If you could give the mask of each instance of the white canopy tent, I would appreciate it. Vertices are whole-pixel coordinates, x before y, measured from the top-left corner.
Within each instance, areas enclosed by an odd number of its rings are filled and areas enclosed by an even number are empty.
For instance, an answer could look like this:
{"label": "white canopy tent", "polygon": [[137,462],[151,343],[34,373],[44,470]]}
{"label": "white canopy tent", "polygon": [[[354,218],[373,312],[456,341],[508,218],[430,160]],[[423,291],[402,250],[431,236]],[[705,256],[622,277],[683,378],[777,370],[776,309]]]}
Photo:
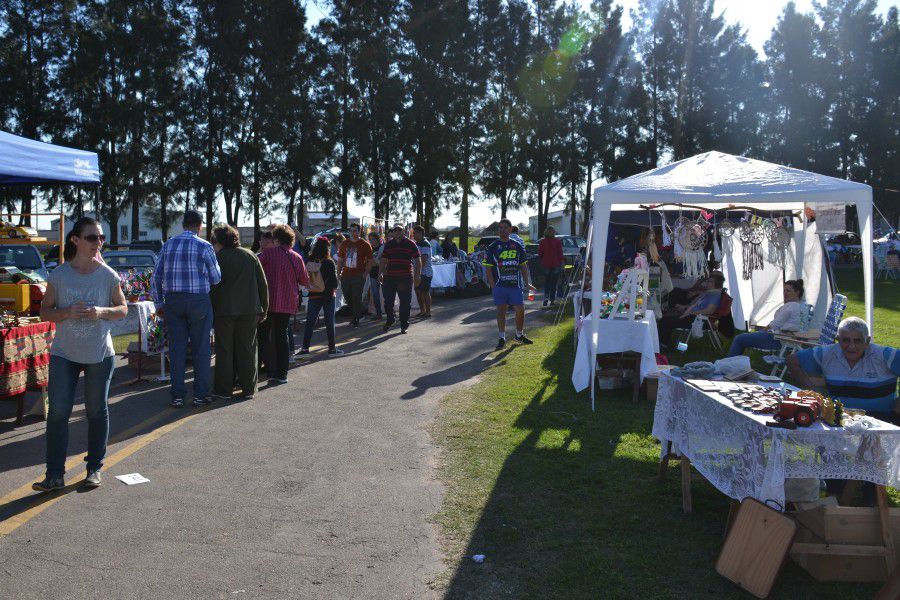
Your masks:
{"label": "white canopy tent", "polygon": [[[593,265],[604,265],[611,210],[638,205],[656,205],[666,203],[699,205],[712,209],[725,209],[736,205],[751,206],[766,210],[802,210],[804,205],[831,203],[851,204],[856,206],[862,240],[866,321],[873,327],[872,214],[872,191],[870,186],[752,159],[715,152],[708,152],[596,188],[593,201],[591,258]],[[804,254],[806,245],[805,215],[795,235],[795,277],[803,277]],[[591,319],[591,368],[595,370],[600,303],[593,302]],[[592,273],[592,290],[602,290],[604,268],[593,268]]]}

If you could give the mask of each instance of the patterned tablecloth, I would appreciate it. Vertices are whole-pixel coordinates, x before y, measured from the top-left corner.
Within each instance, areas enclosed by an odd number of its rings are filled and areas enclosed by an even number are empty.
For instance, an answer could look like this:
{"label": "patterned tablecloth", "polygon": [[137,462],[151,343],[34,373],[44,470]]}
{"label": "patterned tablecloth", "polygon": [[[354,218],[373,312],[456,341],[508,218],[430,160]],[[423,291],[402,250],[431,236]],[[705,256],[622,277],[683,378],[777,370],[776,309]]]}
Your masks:
{"label": "patterned tablecloth", "polygon": [[2,363],[0,363],[0,398],[9,398],[22,393],[29,389],[33,390],[47,387],[50,356],[49,352],[56,325],[50,322],[41,322],[18,327],[0,329],[0,348],[2,348]]}
{"label": "patterned tablecloth", "polygon": [[814,478],[859,480],[896,487],[900,484],[900,429],[886,422],[867,430],[828,427],[817,421],[810,426],[790,430],[765,426],[770,417],[741,410],[719,393],[703,391],[670,374],[661,373],[652,433],[662,444],[663,453],[670,441],[675,453],[689,457],[692,465],[720,491],[736,500],[752,497],[762,502],[773,501],[783,507],[785,503],[785,480]]}

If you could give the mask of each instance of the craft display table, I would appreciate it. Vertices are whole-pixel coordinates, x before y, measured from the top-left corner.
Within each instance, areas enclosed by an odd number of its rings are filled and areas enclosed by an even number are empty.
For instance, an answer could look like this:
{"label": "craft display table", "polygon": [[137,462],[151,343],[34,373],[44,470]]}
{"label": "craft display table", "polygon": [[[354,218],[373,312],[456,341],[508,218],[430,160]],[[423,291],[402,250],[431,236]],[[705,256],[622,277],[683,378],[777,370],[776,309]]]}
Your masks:
{"label": "craft display table", "polygon": [[431,283],[431,288],[455,288],[457,284],[456,278],[457,266],[460,263],[454,262],[446,262],[432,265],[433,273],[433,277]]}
{"label": "craft display table", "polygon": [[[635,391],[639,390],[640,384],[648,374],[657,373],[656,354],[659,350],[659,343],[655,317],[650,313],[641,320],[618,319],[610,318],[600,320],[599,325],[597,354],[636,353],[635,370],[639,376],[635,378]],[[590,364],[591,322],[589,315],[579,325],[576,355],[572,376],[572,382],[577,392],[586,389],[591,385],[592,364]],[[637,402],[637,392],[633,398]]]}
{"label": "craft display table", "polygon": [[39,322],[17,327],[0,329],[0,352],[2,352],[2,363],[0,363],[0,399],[18,401],[16,425],[21,425],[23,419],[25,391],[30,390],[45,390],[48,382],[50,356],[49,352],[55,329],[55,324],[48,322]]}
{"label": "craft display table", "polygon": [[[750,497],[774,508],[785,510],[785,480],[797,478],[835,479],[865,481],[876,484],[884,545],[856,547],[852,552],[884,558],[889,575],[893,570],[895,561],[893,536],[888,525],[888,506],[884,486],[897,487],[900,483],[900,428],[885,422],[868,429],[829,427],[818,421],[809,426],[792,430],[765,426],[772,417],[741,410],[718,392],[701,390],[678,377],[661,373],[652,433],[662,444],[661,476],[665,471],[666,462],[677,455],[681,458],[683,511],[691,512],[690,483],[692,466],[721,492],[737,501]],[[806,543],[793,550],[809,554],[838,554],[848,548]]]}

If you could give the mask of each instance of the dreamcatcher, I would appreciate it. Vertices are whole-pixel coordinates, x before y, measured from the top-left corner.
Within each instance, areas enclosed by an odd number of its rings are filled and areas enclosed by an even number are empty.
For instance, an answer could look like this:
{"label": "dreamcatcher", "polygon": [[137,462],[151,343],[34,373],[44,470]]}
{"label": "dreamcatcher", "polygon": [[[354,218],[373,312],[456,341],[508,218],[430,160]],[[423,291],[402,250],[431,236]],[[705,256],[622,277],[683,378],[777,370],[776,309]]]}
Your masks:
{"label": "dreamcatcher", "polygon": [[738,230],[740,239],[742,243],[743,259],[743,279],[747,280],[751,279],[752,271],[757,270],[762,270],[764,266],[761,245],[764,238],[765,240],[765,231],[754,216],[750,221],[743,221]]}
{"label": "dreamcatcher", "polygon": [[686,220],[676,231],[676,245],[680,245],[683,249],[684,275],[689,278],[699,278],[707,275],[708,267],[705,249],[707,240],[706,226],[709,224],[699,219],[695,221]]}
{"label": "dreamcatcher", "polygon": [[768,219],[765,223],[772,223],[772,227],[764,227],[769,244],[768,260],[772,264],[776,265],[782,269],[786,269],[786,261],[787,253],[791,240],[791,231],[782,223],[775,223]]}

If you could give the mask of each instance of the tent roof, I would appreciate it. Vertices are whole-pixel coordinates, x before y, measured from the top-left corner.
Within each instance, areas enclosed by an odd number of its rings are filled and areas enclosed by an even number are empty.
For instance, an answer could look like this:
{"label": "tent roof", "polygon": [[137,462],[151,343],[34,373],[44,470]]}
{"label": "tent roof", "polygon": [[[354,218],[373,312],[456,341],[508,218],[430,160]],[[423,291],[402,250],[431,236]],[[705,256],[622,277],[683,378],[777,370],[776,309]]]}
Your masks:
{"label": "tent roof", "polygon": [[100,175],[98,157],[96,153],[49,144],[21,137],[0,130],[0,185],[21,184],[70,183],[100,183]]}
{"label": "tent roof", "polygon": [[789,205],[793,203],[871,203],[871,188],[867,185],[744,157],[715,152],[708,152],[596,188],[595,198],[605,204],[655,204],[667,202],[698,203],[716,203],[720,205],[758,203]]}

